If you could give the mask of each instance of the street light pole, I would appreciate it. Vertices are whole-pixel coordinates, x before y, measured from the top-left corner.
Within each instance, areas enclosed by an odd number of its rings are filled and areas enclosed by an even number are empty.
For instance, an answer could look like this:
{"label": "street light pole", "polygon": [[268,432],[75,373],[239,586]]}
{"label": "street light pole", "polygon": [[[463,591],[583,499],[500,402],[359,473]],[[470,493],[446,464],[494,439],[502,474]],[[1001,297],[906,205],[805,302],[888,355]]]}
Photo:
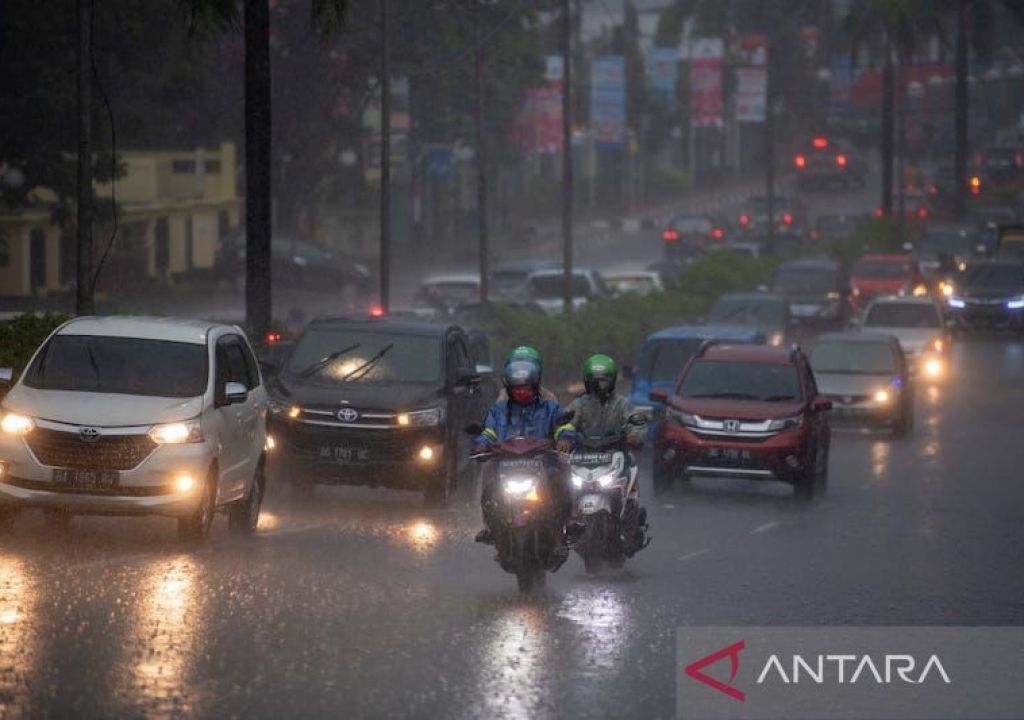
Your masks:
{"label": "street light pole", "polygon": [[93,209],[93,186],[91,141],[92,27],[93,0],[78,0],[79,41],[78,56],[78,122],[77,196],[76,315],[90,315],[95,313],[93,288],[93,236],[92,231]]}
{"label": "street light pole", "polygon": [[571,25],[570,0],[562,0],[561,39],[563,60],[562,83],[562,138],[563,146],[562,201],[563,266],[564,276],[563,296],[564,312],[570,312],[573,307],[573,183],[571,86],[572,82],[571,63]]}
{"label": "street light pole", "polygon": [[390,178],[391,104],[390,73],[389,0],[380,0],[381,14],[380,18],[381,42],[381,110],[380,114],[381,152],[380,160],[381,168],[380,224],[379,299],[380,310],[385,314],[389,313],[390,291]]}
{"label": "street light pole", "polygon": [[484,128],[485,98],[484,65],[484,53],[481,34],[481,8],[478,2],[475,8],[475,78],[476,88],[475,119],[477,182],[478,246],[480,282],[480,302],[485,305],[489,299],[489,236],[488,227],[487,152]]}

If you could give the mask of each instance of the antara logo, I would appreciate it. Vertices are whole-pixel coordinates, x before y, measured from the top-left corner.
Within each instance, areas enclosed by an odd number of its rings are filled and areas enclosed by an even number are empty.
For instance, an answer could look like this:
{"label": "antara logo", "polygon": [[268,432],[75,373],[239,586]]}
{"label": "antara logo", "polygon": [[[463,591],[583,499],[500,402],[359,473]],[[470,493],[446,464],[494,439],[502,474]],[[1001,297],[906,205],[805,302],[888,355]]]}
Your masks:
{"label": "antara logo", "polygon": [[729,684],[720,681],[704,673],[703,669],[728,657],[731,664],[729,683],[733,682],[739,669],[739,654],[746,646],[745,641],[740,641],[702,658],[684,668],[685,674],[698,681],[741,702],[745,702],[745,693]]}

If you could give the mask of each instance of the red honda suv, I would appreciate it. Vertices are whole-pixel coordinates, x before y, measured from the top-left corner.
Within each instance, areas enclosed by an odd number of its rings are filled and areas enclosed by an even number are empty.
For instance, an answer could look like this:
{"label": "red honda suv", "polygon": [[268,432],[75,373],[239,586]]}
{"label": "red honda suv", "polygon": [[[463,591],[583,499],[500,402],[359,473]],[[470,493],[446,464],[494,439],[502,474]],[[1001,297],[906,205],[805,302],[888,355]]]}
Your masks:
{"label": "red honda suv", "polygon": [[654,493],[662,494],[671,488],[675,479],[696,476],[723,476],[783,481],[794,485],[797,497],[809,499],[826,489],[831,432],[827,412],[833,404],[819,393],[808,360],[798,348],[786,349],[763,347],[706,343],[686,365],[672,393],[662,390],[651,391],[651,400],[666,404],[666,415],[658,429],[654,452]]}

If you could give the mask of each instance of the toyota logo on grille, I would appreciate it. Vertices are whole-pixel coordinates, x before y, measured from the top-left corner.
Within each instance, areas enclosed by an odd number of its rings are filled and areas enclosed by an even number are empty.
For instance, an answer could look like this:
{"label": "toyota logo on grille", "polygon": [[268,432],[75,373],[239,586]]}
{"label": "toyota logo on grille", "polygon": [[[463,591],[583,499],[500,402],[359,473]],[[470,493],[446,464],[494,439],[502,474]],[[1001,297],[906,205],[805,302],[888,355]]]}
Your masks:
{"label": "toyota logo on grille", "polygon": [[740,428],[740,420],[725,420],[723,424],[725,430],[729,432],[737,432]]}
{"label": "toyota logo on grille", "polygon": [[83,427],[79,429],[80,438],[85,442],[90,443],[96,442],[100,439],[101,435],[100,431],[94,427]]}
{"label": "toyota logo on grille", "polygon": [[340,421],[347,423],[355,422],[359,417],[359,412],[351,408],[344,408],[338,411],[337,416]]}

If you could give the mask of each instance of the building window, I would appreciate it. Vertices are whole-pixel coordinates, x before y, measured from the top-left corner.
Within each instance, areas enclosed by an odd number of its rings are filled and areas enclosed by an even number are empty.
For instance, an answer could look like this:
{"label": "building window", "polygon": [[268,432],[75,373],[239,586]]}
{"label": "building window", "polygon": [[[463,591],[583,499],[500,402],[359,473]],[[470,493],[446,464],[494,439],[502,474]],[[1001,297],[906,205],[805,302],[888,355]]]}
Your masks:
{"label": "building window", "polygon": [[167,218],[159,218],[156,223],[155,230],[155,256],[154,260],[156,269],[159,274],[165,273],[169,267],[170,261],[170,246],[169,227]]}
{"label": "building window", "polygon": [[195,162],[191,160],[172,160],[172,172],[176,174],[193,174],[195,171]]}

